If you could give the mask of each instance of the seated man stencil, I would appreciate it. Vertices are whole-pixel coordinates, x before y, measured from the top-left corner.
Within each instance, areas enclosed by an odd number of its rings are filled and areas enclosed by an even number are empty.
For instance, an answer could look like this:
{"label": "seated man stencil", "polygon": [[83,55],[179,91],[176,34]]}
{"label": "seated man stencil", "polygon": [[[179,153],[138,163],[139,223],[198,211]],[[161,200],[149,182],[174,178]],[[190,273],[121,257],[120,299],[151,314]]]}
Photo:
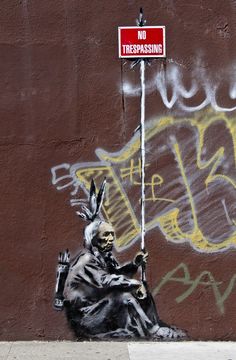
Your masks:
{"label": "seated man stencil", "polygon": [[108,223],[100,220],[98,216],[102,203],[105,187],[105,180],[102,185],[97,196],[94,183],[92,180],[90,192],[90,209],[83,207],[83,213],[78,213],[81,217],[92,222],[84,230],[84,248],[73,261],[70,265],[64,288],[63,294],[67,317],[71,327],[78,338],[106,338],[111,337],[130,338],[134,337],[160,339],[176,339],[186,337],[185,333],[178,329],[168,326],[159,319],[153,299],[143,283],[132,278],[140,266],[146,263],[148,254],[141,251],[135,257],[133,261],[123,266],[119,265],[112,252],[115,235],[113,227]]}

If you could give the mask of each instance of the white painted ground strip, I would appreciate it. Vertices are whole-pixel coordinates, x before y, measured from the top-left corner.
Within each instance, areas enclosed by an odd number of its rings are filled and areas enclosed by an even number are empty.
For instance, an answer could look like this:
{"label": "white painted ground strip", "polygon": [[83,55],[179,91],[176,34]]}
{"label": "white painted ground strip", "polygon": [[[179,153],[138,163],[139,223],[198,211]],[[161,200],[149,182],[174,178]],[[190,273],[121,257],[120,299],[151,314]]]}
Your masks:
{"label": "white painted ground strip", "polygon": [[130,343],[124,342],[71,342],[67,341],[55,342],[46,342],[31,341],[27,342],[0,342],[0,360],[91,360],[236,360],[236,342],[154,342],[134,342]]}
{"label": "white painted ground strip", "polygon": [[181,342],[176,343],[172,342],[161,342],[159,343],[129,343],[128,346],[130,360],[198,360],[236,360],[236,343],[230,342]]}

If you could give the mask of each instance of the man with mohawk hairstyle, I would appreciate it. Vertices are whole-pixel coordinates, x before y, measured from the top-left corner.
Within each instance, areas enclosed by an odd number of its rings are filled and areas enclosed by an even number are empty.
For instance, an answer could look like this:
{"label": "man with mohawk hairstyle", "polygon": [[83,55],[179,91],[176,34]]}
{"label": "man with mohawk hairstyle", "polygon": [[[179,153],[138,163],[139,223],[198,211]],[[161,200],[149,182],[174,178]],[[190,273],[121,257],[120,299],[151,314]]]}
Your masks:
{"label": "man with mohawk hairstyle", "polygon": [[115,234],[112,225],[101,220],[99,216],[104,196],[106,179],[102,183],[97,196],[94,181],[91,182],[89,208],[82,206],[82,212],[76,212],[81,218],[91,222],[84,229],[84,248],[70,264],[68,275],[66,279],[63,296],[68,320],[77,338],[97,338],[118,337],[122,338],[147,337],[158,339],[175,339],[184,337],[185,333],[178,329],[172,328],[162,322],[157,314],[154,302],[150,300],[150,295],[142,282],[132,278],[140,266],[146,265],[148,254],[141,251],[136,255],[133,261],[120,267],[112,253]]}

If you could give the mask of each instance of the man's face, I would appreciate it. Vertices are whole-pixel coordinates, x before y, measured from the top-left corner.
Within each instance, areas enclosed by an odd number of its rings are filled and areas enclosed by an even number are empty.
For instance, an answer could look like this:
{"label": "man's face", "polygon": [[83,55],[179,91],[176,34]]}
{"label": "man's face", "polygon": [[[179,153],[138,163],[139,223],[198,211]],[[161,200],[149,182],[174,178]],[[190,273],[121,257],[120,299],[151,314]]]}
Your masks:
{"label": "man's face", "polygon": [[98,229],[97,240],[97,247],[98,247],[100,251],[105,252],[111,251],[113,247],[113,243],[115,239],[114,229],[113,228],[110,224],[106,223],[101,223]]}

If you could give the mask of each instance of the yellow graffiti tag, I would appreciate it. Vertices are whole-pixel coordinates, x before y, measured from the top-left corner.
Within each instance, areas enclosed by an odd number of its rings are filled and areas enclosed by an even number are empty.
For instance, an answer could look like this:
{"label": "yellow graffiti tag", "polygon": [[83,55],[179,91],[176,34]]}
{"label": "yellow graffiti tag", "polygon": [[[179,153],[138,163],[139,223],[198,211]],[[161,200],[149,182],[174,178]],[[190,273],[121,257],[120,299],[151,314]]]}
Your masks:
{"label": "yellow graffiti tag", "polygon": [[[135,180],[135,175],[137,174],[140,180],[141,178],[141,160],[139,157],[138,161],[138,165],[135,165],[134,159],[130,159],[130,166],[125,168],[121,168],[120,171],[121,176],[122,180],[123,180],[128,177],[131,184],[135,186],[141,186],[141,183],[139,179],[139,181]],[[164,181],[164,180],[159,174],[155,174],[151,176],[151,181],[149,182],[144,182],[146,188],[149,187],[151,188],[151,197],[147,198],[146,196],[145,201],[150,201],[154,202],[159,200],[160,201],[164,201],[172,203],[176,202],[175,201],[170,199],[158,197],[156,194],[156,189],[162,185]],[[150,165],[146,163],[145,168],[146,168]]]}
{"label": "yellow graffiti tag", "polygon": [[[99,148],[96,152],[102,164],[107,164],[99,166],[87,165],[83,168],[77,170],[76,175],[81,182],[88,188],[92,176],[100,182],[105,175],[108,179],[109,186],[106,204],[104,206],[104,212],[105,216],[114,226],[119,234],[117,242],[117,247],[127,246],[140,235],[140,225],[127,194],[127,190],[126,186],[140,187],[141,165],[139,157],[140,145],[140,139],[136,134],[131,140],[121,151],[111,154]],[[146,208],[148,209],[149,204],[162,202],[173,204],[171,209],[163,213],[155,215],[150,221],[147,221],[146,226],[147,231],[157,226],[161,229],[166,239],[175,243],[188,242],[196,249],[205,252],[212,252],[226,249],[233,245],[236,245],[236,226],[231,232],[227,237],[216,243],[210,241],[203,233],[200,227],[194,198],[183,160],[184,155],[177,140],[172,142],[172,148],[181,177],[181,181],[185,189],[187,200],[191,210],[191,220],[192,226],[191,231],[182,231],[179,222],[179,218],[180,210],[176,204],[175,199],[159,196],[159,191],[165,184],[165,179],[158,173],[151,174],[145,181],[146,190],[150,189],[149,194],[146,199]],[[223,113],[216,113],[210,110],[198,114],[192,118],[184,118],[176,119],[169,117],[159,119],[148,124],[146,128],[146,144],[163,131],[179,125],[185,125],[194,129],[198,140],[196,143],[196,166],[199,171],[209,168],[209,172],[205,180],[205,190],[216,180],[222,180],[236,189],[236,181],[230,176],[218,173],[217,170],[224,158],[225,154],[225,147],[221,145],[207,161],[201,161],[204,146],[206,143],[206,133],[209,127],[220,121],[224,123],[227,128],[232,140],[234,162],[236,165],[236,120],[228,117]],[[146,163],[146,169],[148,172],[150,164]],[[232,226],[236,225],[236,221],[232,219]],[[158,158],[158,151],[156,155]]]}

